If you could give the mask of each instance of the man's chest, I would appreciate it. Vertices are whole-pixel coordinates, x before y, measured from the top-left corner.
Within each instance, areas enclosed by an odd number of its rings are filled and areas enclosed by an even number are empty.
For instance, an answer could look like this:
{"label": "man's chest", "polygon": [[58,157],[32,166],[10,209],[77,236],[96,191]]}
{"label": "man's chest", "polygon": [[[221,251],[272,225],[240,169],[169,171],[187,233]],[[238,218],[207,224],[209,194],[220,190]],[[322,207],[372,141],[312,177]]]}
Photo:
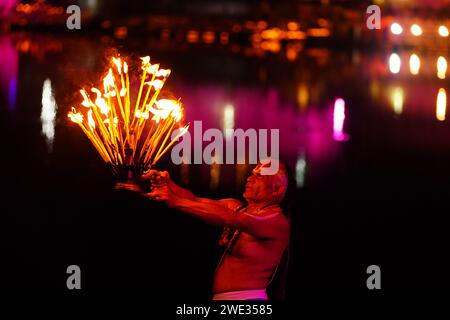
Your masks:
{"label": "man's chest", "polygon": [[247,233],[241,232],[237,237],[234,242],[229,253],[231,256],[242,259],[243,258],[258,258],[265,254],[266,250],[267,243],[259,239],[253,237]]}

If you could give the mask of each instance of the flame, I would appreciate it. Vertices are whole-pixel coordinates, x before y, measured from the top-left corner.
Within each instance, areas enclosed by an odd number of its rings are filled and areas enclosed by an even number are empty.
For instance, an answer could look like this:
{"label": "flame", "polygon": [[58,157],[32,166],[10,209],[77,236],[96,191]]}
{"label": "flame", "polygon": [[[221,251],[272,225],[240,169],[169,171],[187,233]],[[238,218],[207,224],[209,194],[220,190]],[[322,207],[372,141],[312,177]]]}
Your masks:
{"label": "flame", "polygon": [[149,117],[149,113],[148,111],[142,112],[140,110],[136,110],[135,115],[135,117],[140,119],[141,118],[145,119],[146,121]]}
{"label": "flame", "polygon": [[125,62],[124,61],[124,65],[123,69],[125,74],[129,73],[128,72],[128,64]]}
{"label": "flame", "polygon": [[159,64],[155,64],[151,65],[152,64],[148,64],[145,68],[146,72],[150,74],[156,74],[158,71],[160,65]]}
{"label": "flame", "polygon": [[[116,96],[115,95],[114,87],[115,85],[113,73],[111,68],[110,68],[107,75],[104,79],[104,89],[105,95],[108,94],[111,96]],[[114,92],[114,95],[113,94]]]}
{"label": "flame", "polygon": [[175,121],[181,120],[182,116],[182,109],[180,104],[178,101],[166,99],[162,99],[155,102],[157,109],[149,105],[147,110],[154,114],[152,119],[158,122],[162,119],[166,119],[171,115]]}
{"label": "flame", "polygon": [[[116,125],[118,124],[118,118],[114,118],[113,121],[115,126]],[[109,124],[110,122],[110,120],[109,119],[105,119],[104,122],[105,124]]]}
{"label": "flame", "polygon": [[119,58],[114,58],[113,56],[112,60],[113,58],[113,63],[116,65],[119,75],[123,74],[122,73],[122,66],[121,59]]}
{"label": "flame", "polygon": [[83,97],[83,102],[81,103],[84,107],[88,107],[88,108],[93,106],[93,104],[91,100],[89,98],[85,90],[81,89],[83,90],[80,90],[80,92]]}
{"label": "flame", "polygon": [[105,115],[109,114],[110,108],[104,99],[101,97],[102,95],[101,91],[96,88],[92,88],[91,91],[97,94],[97,97],[95,101],[95,105],[98,107],[99,107],[101,113]]}
{"label": "flame", "polygon": [[148,56],[144,57],[139,58],[142,60],[142,69],[145,70],[150,66],[150,57]]}
{"label": "flame", "polygon": [[82,123],[83,121],[83,116],[82,114],[77,112],[75,108],[72,107],[71,113],[70,111],[68,115],[68,116],[72,122],[77,123]]}
{"label": "flame", "polygon": [[163,81],[159,80],[152,80],[154,81],[146,82],[147,85],[152,86],[153,86],[155,90],[160,90],[163,86],[164,85]]}
{"label": "flame", "polygon": [[156,76],[158,77],[162,76],[160,77],[164,77],[166,78],[170,75],[171,71],[170,69],[161,69],[157,71]]}
{"label": "flame", "polygon": [[88,111],[88,122],[89,126],[91,129],[95,129],[96,127],[96,125],[92,115],[92,109]]}

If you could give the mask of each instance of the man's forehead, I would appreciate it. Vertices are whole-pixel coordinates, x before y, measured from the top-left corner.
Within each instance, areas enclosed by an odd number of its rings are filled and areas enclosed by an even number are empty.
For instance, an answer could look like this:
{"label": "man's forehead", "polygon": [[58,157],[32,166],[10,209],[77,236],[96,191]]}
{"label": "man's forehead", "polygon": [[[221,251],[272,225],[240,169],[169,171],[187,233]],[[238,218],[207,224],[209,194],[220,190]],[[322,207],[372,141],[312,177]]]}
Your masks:
{"label": "man's forehead", "polygon": [[[262,169],[265,168],[270,168],[272,164],[272,162],[271,160],[268,160],[264,161],[259,161],[257,165],[252,171],[255,174],[261,174]],[[279,173],[280,170],[279,169],[277,173]]]}
{"label": "man's forehead", "polygon": [[253,169],[253,173],[258,174],[260,174],[262,169],[262,168],[269,167],[270,165],[270,163],[262,164],[264,163],[259,162],[255,168]]}

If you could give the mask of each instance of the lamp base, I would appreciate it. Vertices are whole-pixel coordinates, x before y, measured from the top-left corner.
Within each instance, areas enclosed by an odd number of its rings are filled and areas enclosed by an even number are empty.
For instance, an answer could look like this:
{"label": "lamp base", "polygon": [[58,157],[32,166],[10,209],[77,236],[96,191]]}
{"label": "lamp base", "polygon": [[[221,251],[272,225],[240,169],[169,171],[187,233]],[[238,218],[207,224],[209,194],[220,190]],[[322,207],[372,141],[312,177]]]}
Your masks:
{"label": "lamp base", "polygon": [[120,165],[115,167],[115,178],[117,179],[117,183],[114,187],[115,190],[124,190],[142,192],[150,192],[150,181],[143,181],[141,178],[145,171],[150,168],[140,166],[132,165]]}

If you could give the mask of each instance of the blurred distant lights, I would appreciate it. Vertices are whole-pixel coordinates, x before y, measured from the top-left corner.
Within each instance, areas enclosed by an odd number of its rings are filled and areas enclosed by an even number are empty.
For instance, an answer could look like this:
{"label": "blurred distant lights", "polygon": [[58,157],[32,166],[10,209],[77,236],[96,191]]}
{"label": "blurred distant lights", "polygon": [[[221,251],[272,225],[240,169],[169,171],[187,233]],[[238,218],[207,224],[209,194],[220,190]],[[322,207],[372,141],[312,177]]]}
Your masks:
{"label": "blurred distant lights", "polygon": [[437,61],[437,75],[439,79],[445,79],[446,77],[447,67],[447,63],[446,59],[442,56],[440,56]]}
{"label": "blurred distant lights", "polygon": [[53,92],[51,83],[50,79],[46,79],[43,84],[42,97],[41,103],[42,103],[41,115],[40,116],[42,127],[41,131],[45,138],[49,151],[53,151],[53,145],[55,133],[55,122],[56,116],[57,106]]}
{"label": "blurred distant lights", "polygon": [[304,83],[303,83],[298,86],[297,99],[300,110],[304,110],[307,108],[310,99],[309,90],[308,86]]}
{"label": "blurred distant lights", "polygon": [[415,54],[412,54],[410,57],[409,63],[410,67],[410,71],[412,75],[418,75],[420,71],[421,62],[419,57]]}
{"label": "blurred distant lights", "polygon": [[391,32],[395,35],[399,35],[403,33],[403,29],[401,25],[397,23],[393,23],[390,28]]}
{"label": "blurred distant lights", "polygon": [[333,136],[334,140],[339,141],[344,141],[346,140],[346,136],[343,131],[345,118],[345,102],[343,99],[339,98],[335,100],[333,116]]}
{"label": "blurred distant lights", "polygon": [[397,53],[393,53],[390,55],[389,62],[389,68],[391,73],[396,74],[400,72],[401,65],[401,61],[400,57]]}
{"label": "blurred distant lights", "polygon": [[412,35],[415,36],[421,36],[423,32],[422,28],[418,25],[417,24],[413,24],[410,29]]}
{"label": "blurred distant lights", "polygon": [[290,31],[297,31],[299,28],[299,24],[296,22],[292,21],[287,23],[287,29]]}
{"label": "blurred distant lights", "polygon": [[391,100],[393,109],[395,113],[395,114],[399,115],[403,112],[404,96],[404,92],[402,88],[400,87],[396,87],[392,89],[391,94]]}
{"label": "blurred distant lights", "polygon": [[443,25],[441,25],[438,30],[439,35],[442,37],[448,37],[449,35],[449,31],[447,27]]}
{"label": "blurred distant lights", "polygon": [[436,107],[436,118],[440,121],[444,121],[446,117],[447,97],[446,91],[444,88],[440,88],[440,89],[437,96]]}
{"label": "blurred distant lights", "polygon": [[307,163],[306,160],[305,154],[304,152],[299,155],[297,159],[295,168],[296,176],[296,184],[298,188],[300,188],[304,187],[305,183],[305,176]]}
{"label": "blurred distant lights", "polygon": [[235,121],[235,109],[233,105],[229,104],[228,104],[224,106],[223,123],[223,129],[225,133],[226,138],[228,138],[232,137],[233,133],[232,133],[231,129],[234,129]]}

